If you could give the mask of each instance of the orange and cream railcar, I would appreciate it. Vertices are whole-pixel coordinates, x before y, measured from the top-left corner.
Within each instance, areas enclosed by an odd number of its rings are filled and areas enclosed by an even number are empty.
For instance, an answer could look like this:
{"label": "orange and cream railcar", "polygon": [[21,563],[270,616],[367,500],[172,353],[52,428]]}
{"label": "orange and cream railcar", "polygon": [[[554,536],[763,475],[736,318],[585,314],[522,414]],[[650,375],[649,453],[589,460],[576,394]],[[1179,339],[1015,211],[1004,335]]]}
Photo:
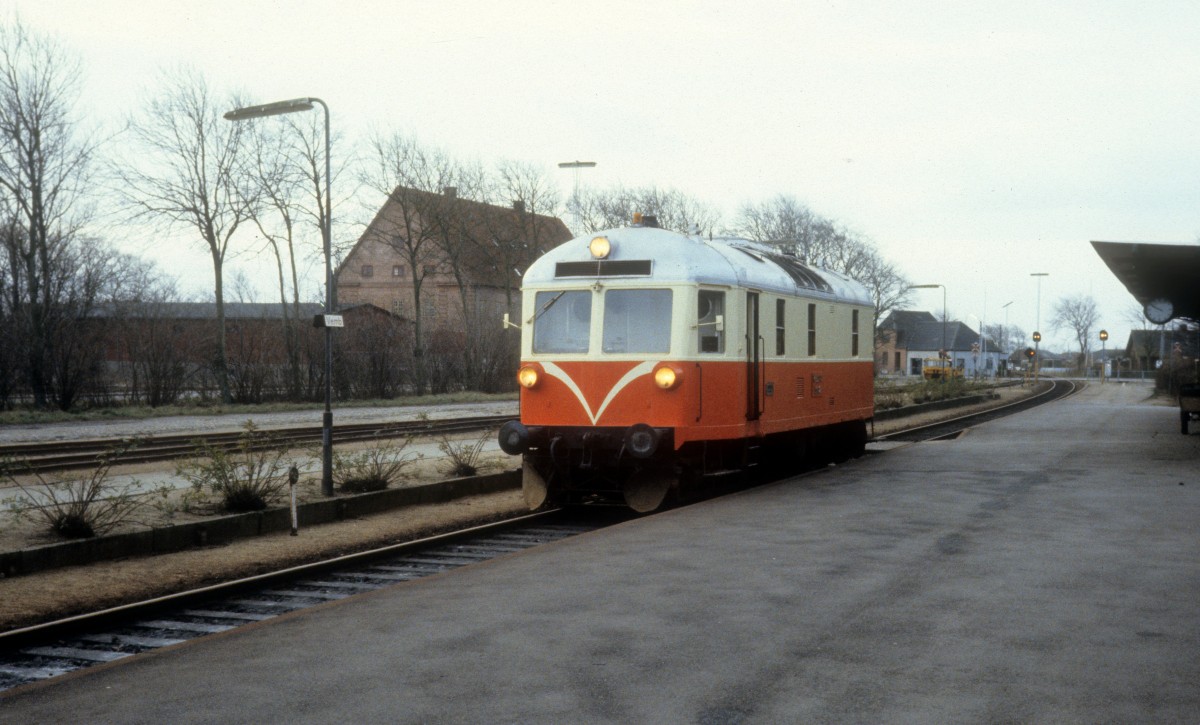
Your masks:
{"label": "orange and cream railcar", "polygon": [[773,248],[740,239],[687,236],[651,226],[634,225],[574,239],[541,256],[524,275],[519,421],[509,421],[500,430],[500,445],[509,454],[524,454],[523,485],[528,505],[622,499],[636,511],[659,508],[672,492],[706,475],[765,463],[779,465],[814,456],[836,460],[862,453],[867,423],[873,416],[873,308],[865,287],[839,274],[810,267]]}

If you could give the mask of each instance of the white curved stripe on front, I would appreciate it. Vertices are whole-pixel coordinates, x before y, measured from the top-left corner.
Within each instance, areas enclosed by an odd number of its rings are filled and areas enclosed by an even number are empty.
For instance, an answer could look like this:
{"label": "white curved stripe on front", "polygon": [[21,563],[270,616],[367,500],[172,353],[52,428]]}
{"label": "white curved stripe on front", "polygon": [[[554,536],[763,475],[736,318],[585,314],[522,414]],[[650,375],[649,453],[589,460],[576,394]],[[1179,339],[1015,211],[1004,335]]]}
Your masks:
{"label": "white curved stripe on front", "polygon": [[591,423],[595,425],[607,407],[618,394],[632,381],[653,371],[656,363],[652,361],[643,361],[627,372],[612,388],[608,393],[598,410],[593,414],[585,397],[575,381],[562,368],[551,362],[541,362],[542,367],[547,374],[562,381],[580,402]]}

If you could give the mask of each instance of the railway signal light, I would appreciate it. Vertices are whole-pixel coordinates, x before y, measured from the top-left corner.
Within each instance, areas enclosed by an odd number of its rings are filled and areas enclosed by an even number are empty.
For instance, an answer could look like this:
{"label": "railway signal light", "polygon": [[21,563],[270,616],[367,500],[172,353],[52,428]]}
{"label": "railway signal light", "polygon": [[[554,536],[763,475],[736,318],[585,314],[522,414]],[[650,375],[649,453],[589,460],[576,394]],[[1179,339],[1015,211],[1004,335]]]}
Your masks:
{"label": "railway signal light", "polygon": [[1032,348],[1026,348],[1024,352],[1025,356],[1031,361],[1035,358],[1036,354],[1035,350]]}
{"label": "railway signal light", "polygon": [[1032,337],[1033,341],[1038,342],[1042,339],[1040,332],[1036,331],[1032,334]]}
{"label": "railway signal light", "polygon": [[1101,330],[1099,333],[1099,338],[1102,342],[1107,341],[1109,335],[1106,330]]}

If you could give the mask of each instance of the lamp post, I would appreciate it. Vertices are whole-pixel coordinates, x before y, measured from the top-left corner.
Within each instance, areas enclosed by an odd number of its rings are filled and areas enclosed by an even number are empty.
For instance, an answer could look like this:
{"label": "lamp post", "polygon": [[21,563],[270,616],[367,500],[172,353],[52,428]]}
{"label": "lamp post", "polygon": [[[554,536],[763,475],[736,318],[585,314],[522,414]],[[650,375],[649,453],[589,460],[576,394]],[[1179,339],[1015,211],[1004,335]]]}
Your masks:
{"label": "lamp post", "polygon": [[332,463],[332,412],[331,408],[332,346],[332,329],[329,318],[335,311],[331,257],[331,238],[332,234],[330,132],[330,113],[328,105],[318,97],[304,97],[235,109],[224,114],[224,118],[231,121],[238,121],[310,110],[319,104],[324,112],[325,176],[325,216],[322,231],[326,289],[324,318],[321,323],[325,330],[325,355],[324,370],[325,382],[322,436],[322,474],[321,491],[324,496],[333,496]]}
{"label": "lamp post", "polygon": [[1035,349],[1034,367],[1035,377],[1035,383],[1039,381],[1040,365],[1040,341],[1041,337],[1040,330],[1040,296],[1041,278],[1049,276],[1049,273],[1031,273],[1030,276],[1037,278],[1037,301],[1036,324],[1034,335]]}
{"label": "lamp post", "polygon": [[[1002,306],[1005,314],[1005,319],[1004,324],[1001,330],[1001,339],[1000,344],[1002,348],[1007,346],[1007,337],[1006,337],[1008,317],[1008,308],[1014,301],[1010,301]],[[1006,357],[1005,371],[1007,376],[1007,363],[1008,357],[1012,354],[1011,353],[1005,353]]]}
{"label": "lamp post", "polygon": [[1107,330],[1103,329],[1099,333],[1099,338],[1102,343],[1102,364],[1100,376],[1102,385],[1105,381],[1107,364],[1106,347],[1106,343],[1109,336]]}
{"label": "lamp post", "polygon": [[949,355],[947,348],[946,331],[948,313],[946,307],[946,286],[941,284],[932,283],[930,284],[911,285],[910,289],[926,289],[941,288],[943,292],[943,314],[942,337],[942,346],[941,355],[944,357]]}
{"label": "lamp post", "polygon": [[577,161],[557,163],[559,168],[574,170],[574,180],[572,200],[573,200],[575,220],[577,228],[582,226],[582,216],[580,212],[578,196],[579,186],[579,174],[581,169],[586,168],[592,168],[596,166],[596,162],[590,161]]}

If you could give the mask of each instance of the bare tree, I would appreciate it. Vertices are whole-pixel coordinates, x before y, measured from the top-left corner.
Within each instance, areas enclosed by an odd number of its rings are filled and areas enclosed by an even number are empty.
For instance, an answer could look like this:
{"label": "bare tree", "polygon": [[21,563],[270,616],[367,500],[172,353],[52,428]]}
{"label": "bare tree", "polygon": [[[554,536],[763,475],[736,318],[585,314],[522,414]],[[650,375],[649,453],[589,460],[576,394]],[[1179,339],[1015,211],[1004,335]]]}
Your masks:
{"label": "bare tree", "polygon": [[488,215],[489,232],[494,242],[494,263],[498,278],[502,278],[507,311],[515,317],[519,311],[514,303],[523,273],[546,249],[544,245],[549,239],[549,225],[561,212],[561,203],[559,192],[544,169],[535,165],[511,160],[498,162],[488,193],[488,199],[497,206],[512,205],[513,215],[506,217]]}
{"label": "bare tree", "polygon": [[[472,285],[472,272],[477,263],[491,256],[489,229],[484,219],[488,216],[483,203],[471,200],[482,194],[486,186],[486,175],[480,164],[467,164],[446,159],[440,178],[447,186],[440,195],[432,195],[423,206],[424,223],[434,232],[433,236],[442,270],[453,277],[457,287],[465,328],[471,329],[474,317],[474,306],[469,298]],[[471,361],[466,363],[469,370]]]}
{"label": "bare tree", "polygon": [[873,245],[845,227],[831,220],[818,215],[792,197],[780,195],[764,202],[743,205],[736,222],[736,231],[752,240],[778,247],[810,264],[855,276],[857,269],[880,262]]}
{"label": "bare tree", "polygon": [[300,293],[297,238],[298,220],[303,214],[300,204],[304,183],[301,158],[296,157],[291,131],[295,128],[289,116],[262,120],[251,125],[245,171],[254,182],[247,200],[250,217],[271,252],[276,264],[277,288],[281,309],[280,320],[287,362],[285,381],[288,397],[294,400],[301,399],[305,386],[302,377],[300,314]]}
{"label": "bare tree", "polygon": [[[911,297],[910,283],[893,264],[884,259],[871,242],[856,235],[846,228],[816,214],[790,196],[780,195],[764,202],[743,205],[737,220],[737,232],[755,241],[777,247],[813,265],[844,274],[861,282],[868,288],[873,300],[875,326],[891,311],[905,305]],[[876,339],[880,333],[876,326]]]}
{"label": "bare tree", "polygon": [[361,183],[388,198],[392,202],[383,207],[391,212],[389,216],[378,215],[367,229],[377,242],[391,246],[405,261],[412,288],[412,301],[414,385],[418,394],[423,394],[428,383],[424,358],[427,332],[423,290],[427,278],[438,273],[443,267],[438,241],[441,230],[429,221],[437,218],[444,203],[444,189],[455,186],[455,163],[442,150],[422,145],[415,137],[399,134],[383,135],[376,133],[369,141],[369,160],[361,176]]}
{"label": "bare tree", "polygon": [[654,186],[631,188],[617,186],[610,189],[582,191],[568,203],[572,211],[578,215],[586,233],[630,224],[635,213],[655,217],[660,227],[688,234],[698,229],[702,232],[714,229],[720,223],[720,214],[710,206],[699,200],[675,189],[663,189]]}
{"label": "bare tree", "polygon": [[119,195],[134,219],[158,225],[165,231],[190,230],[209,253],[212,262],[217,319],[215,372],[223,401],[232,401],[229,383],[225,317],[224,266],[234,234],[249,217],[252,195],[246,175],[238,173],[240,158],[245,149],[246,124],[226,122],[222,117],[223,112],[244,105],[235,97],[218,97],[195,71],[182,70],[165,78],[163,91],[152,99],[140,117],[130,121],[129,129],[138,150],[113,166]]}
{"label": "bare tree", "polygon": [[857,279],[867,287],[871,295],[874,310],[875,340],[879,339],[879,323],[892,311],[906,306],[911,298],[911,284],[896,268],[892,263],[886,261],[875,250],[869,250],[857,264],[855,269],[847,270],[847,274]]}
{"label": "bare tree", "polygon": [[737,232],[752,240],[778,247],[807,261],[812,244],[814,222],[817,218],[812,211],[792,197],[781,194],[769,200],[755,204],[746,204],[741,208],[736,223]]}
{"label": "bare tree", "polygon": [[1001,347],[1002,351],[1010,354],[1027,346],[1028,337],[1022,328],[1016,325],[1005,325],[1001,323],[984,325],[984,334]]}
{"label": "bare tree", "polygon": [[52,40],[33,33],[18,22],[0,27],[0,219],[4,225],[3,234],[5,313],[20,350],[17,364],[37,407],[45,407],[56,394],[58,406],[68,406],[74,395],[55,389],[55,346],[72,338],[60,335],[80,311],[69,306],[63,296],[79,292],[77,235],[91,213],[83,203],[98,142],[81,134],[74,108],[80,92],[79,62]]}
{"label": "bare tree", "polygon": [[1077,295],[1060,298],[1055,304],[1053,312],[1052,325],[1057,329],[1067,329],[1071,331],[1079,348],[1079,366],[1083,365],[1087,359],[1090,348],[1092,328],[1098,323],[1099,315],[1095,300],[1089,295]]}
{"label": "bare tree", "polygon": [[[287,381],[288,395],[294,399],[301,398],[306,385],[302,379],[301,342],[303,322],[300,318],[301,291],[299,266],[305,258],[324,265],[323,232],[330,214],[325,197],[325,146],[323,117],[319,114],[294,114],[253,120],[250,127],[243,171],[252,182],[246,201],[251,219],[275,260],[278,292],[282,308],[281,320],[288,362]],[[336,181],[342,166],[333,166],[334,187],[342,187]],[[330,142],[334,146],[339,139],[335,135]],[[332,297],[336,309],[336,288]]]}

